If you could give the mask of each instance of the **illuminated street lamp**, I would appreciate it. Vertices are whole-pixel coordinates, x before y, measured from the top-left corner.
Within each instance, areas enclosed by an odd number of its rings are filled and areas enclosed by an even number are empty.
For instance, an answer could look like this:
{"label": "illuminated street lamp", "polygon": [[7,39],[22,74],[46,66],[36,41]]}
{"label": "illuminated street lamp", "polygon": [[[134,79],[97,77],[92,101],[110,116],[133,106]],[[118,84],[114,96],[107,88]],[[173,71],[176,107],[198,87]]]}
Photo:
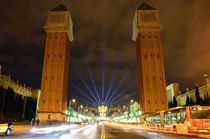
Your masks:
{"label": "illuminated street lamp", "polygon": [[70,99],[69,102],[69,110],[71,113],[71,107],[72,103],[76,103],[76,99],[74,98],[72,99]]}
{"label": "illuminated street lamp", "polygon": [[132,99],[129,101],[132,103],[135,101]]}
{"label": "illuminated street lamp", "polygon": [[127,107],[124,105],[123,108],[124,109]]}
{"label": "illuminated street lamp", "polygon": [[76,99],[72,99],[72,102],[75,103],[76,101]]}
{"label": "illuminated street lamp", "polygon": [[83,105],[80,105],[80,108],[83,109]]}

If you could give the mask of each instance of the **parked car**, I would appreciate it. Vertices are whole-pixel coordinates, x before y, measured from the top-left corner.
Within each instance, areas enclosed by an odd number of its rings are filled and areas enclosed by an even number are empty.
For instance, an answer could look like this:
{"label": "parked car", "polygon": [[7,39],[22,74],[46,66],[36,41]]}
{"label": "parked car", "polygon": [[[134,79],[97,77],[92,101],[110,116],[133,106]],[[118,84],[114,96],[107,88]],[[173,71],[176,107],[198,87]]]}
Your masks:
{"label": "parked car", "polygon": [[4,133],[6,135],[10,135],[10,134],[12,130],[12,123],[0,123],[0,133]]}

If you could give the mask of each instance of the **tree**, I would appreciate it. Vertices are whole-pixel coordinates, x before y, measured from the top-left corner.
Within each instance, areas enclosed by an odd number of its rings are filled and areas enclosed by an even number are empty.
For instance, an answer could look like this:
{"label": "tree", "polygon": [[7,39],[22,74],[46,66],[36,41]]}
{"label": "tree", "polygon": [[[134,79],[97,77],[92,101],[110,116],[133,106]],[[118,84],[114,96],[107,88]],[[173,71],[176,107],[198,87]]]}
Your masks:
{"label": "tree", "polygon": [[188,95],[187,94],[186,101],[186,106],[190,106],[190,99]]}
{"label": "tree", "polygon": [[198,86],[196,85],[195,93],[196,99],[196,104],[199,105],[201,104],[200,91],[199,93]]}
{"label": "tree", "polygon": [[207,100],[206,105],[209,106],[210,106],[210,102],[209,93],[207,91],[206,96],[206,102]]}
{"label": "tree", "polygon": [[175,96],[173,96],[173,107],[177,107],[177,101]]}
{"label": "tree", "polygon": [[189,97],[189,106],[192,106],[193,104],[192,97]]}

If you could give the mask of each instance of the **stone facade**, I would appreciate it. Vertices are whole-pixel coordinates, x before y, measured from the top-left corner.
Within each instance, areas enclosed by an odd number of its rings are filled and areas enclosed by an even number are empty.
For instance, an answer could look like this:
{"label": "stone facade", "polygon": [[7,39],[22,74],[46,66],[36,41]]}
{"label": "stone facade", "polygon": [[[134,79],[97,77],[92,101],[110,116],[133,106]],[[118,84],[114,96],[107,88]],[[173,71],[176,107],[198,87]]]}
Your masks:
{"label": "stone facade", "polygon": [[0,86],[1,86],[6,89],[8,88],[8,87],[13,89],[15,93],[16,93],[23,96],[32,97],[33,95],[33,93],[31,87],[26,86],[26,84],[20,84],[18,80],[16,81],[12,80],[10,75],[6,76],[8,75],[2,75],[1,72],[1,64],[0,66]]}
{"label": "stone facade", "polygon": [[160,24],[158,11],[152,7],[144,3],[137,9],[134,19],[133,24],[133,40],[136,41],[137,64],[138,70],[138,76],[139,96],[140,108],[143,113],[150,113],[154,112],[168,109],[168,105],[166,89],[165,72],[163,58],[162,53],[162,49],[160,37],[160,32],[163,26]]}
{"label": "stone facade", "polygon": [[[181,91],[179,89],[179,84],[177,83],[173,83],[167,86],[167,88],[168,100],[171,100],[171,97],[173,100],[173,96],[175,96],[177,101],[177,105],[180,106],[185,106],[186,104],[186,100],[188,95],[191,98],[193,103],[197,102],[196,101],[195,90],[196,89],[190,90],[187,88],[186,87],[186,92],[182,94],[181,95]],[[198,87],[199,92],[200,94],[200,98],[202,98],[204,100],[205,97],[204,96],[207,92],[210,97],[210,85],[208,77],[206,80],[206,84],[202,86]],[[171,101],[169,101],[169,102],[173,102]]]}
{"label": "stone facade", "polygon": [[180,94],[179,89],[179,84],[177,83],[170,83],[172,84],[168,85],[166,89],[167,89],[168,103],[173,103],[173,97],[175,96],[176,97]]}
{"label": "stone facade", "polygon": [[[185,106],[186,104],[186,100],[188,95],[191,99],[192,97],[192,102],[194,103],[196,102],[195,89],[192,90],[187,90],[187,92],[176,97],[178,107],[179,106]],[[208,93],[209,97],[210,95],[210,84],[205,84],[207,85],[204,85],[200,87],[198,87],[198,88],[200,95],[200,99],[201,97],[204,101],[204,94]]]}
{"label": "stone facade", "polygon": [[44,28],[47,33],[46,40],[44,60],[42,76],[41,93],[39,105],[39,111],[38,116],[40,120],[47,120],[51,119],[58,120],[63,120],[63,115],[67,108],[67,100],[68,82],[69,68],[70,46],[70,41],[73,40],[72,29],[72,23],[70,13],[62,4],[54,9],[48,12],[48,17],[46,26]]}

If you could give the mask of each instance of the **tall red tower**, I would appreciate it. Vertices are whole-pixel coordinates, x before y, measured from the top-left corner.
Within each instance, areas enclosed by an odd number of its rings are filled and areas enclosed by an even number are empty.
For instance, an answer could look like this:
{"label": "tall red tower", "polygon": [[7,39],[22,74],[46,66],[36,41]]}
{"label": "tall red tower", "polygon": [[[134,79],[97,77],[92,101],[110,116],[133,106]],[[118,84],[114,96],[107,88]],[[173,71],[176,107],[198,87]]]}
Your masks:
{"label": "tall red tower", "polygon": [[163,26],[160,24],[158,10],[144,3],[136,10],[136,12],[133,23],[133,35],[132,39],[136,42],[137,64],[138,68],[138,80],[139,94],[140,108],[143,113],[150,113],[168,109],[168,105],[166,89],[165,72],[164,67],[164,63],[162,53],[162,49],[160,37],[160,32]]}
{"label": "tall red tower", "polygon": [[44,28],[47,34],[46,35],[45,53],[44,58],[43,70],[42,74],[41,93],[39,107],[38,118],[41,120],[64,120],[66,116],[65,115],[65,111],[67,107],[67,100],[68,82],[69,68],[70,46],[70,41],[73,41],[72,25],[73,25],[69,11],[62,5],[60,5],[48,12],[47,23]]}

